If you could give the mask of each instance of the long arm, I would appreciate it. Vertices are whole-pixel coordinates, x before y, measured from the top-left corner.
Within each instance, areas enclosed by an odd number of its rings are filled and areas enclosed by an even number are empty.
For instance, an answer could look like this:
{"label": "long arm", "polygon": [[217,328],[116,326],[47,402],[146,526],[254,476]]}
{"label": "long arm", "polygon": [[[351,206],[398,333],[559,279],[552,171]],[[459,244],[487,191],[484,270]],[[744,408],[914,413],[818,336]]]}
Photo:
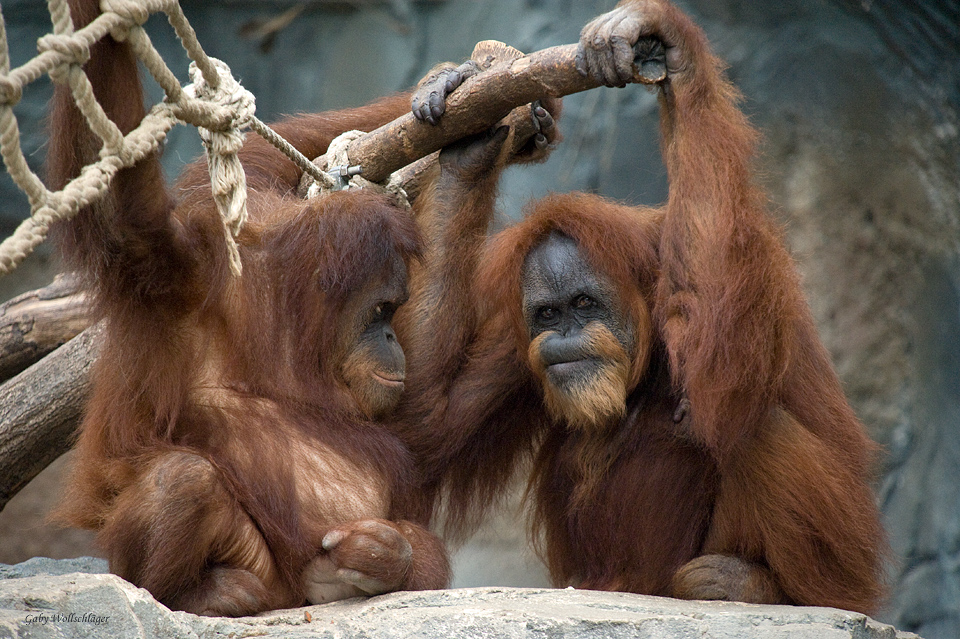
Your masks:
{"label": "long arm", "polygon": [[424,517],[428,518],[442,496],[446,498],[445,525],[447,535],[460,540],[473,531],[487,509],[503,494],[521,461],[530,453],[545,420],[537,392],[517,355],[509,329],[493,320],[481,326],[477,338],[468,346],[466,360],[441,390],[417,397],[418,401],[406,415],[416,427],[411,441],[424,475]]}
{"label": "long arm", "polygon": [[[791,314],[802,303],[786,253],[764,209],[765,197],[751,181],[750,168],[757,136],[735,104],[739,95],[722,74],[720,61],[711,54],[704,34],[688,17],[667,2],[628,0],[586,28],[580,42],[589,44],[600,35],[622,46],[653,38],[663,43],[667,76],[661,83],[662,146],[670,187],[660,247],[662,269],[655,308],[668,349],[674,381],[690,397],[697,433],[721,460],[763,421],[780,388],[789,350]],[[586,49],[589,67],[615,81],[616,63]]]}
{"label": "long arm", "polygon": [[[749,170],[758,137],[737,107],[738,94],[722,73],[722,65],[710,52],[704,34],[686,15],[664,0],[627,0],[586,27],[581,39],[585,70],[618,85],[634,70],[633,48],[648,48],[650,38],[663,44],[666,77],[660,84],[663,156],[671,184],[660,244],[661,269],[655,312],[668,353],[674,386],[690,399],[692,431],[717,460],[722,481],[705,552],[738,556],[770,571],[788,599],[797,603],[830,605],[868,611],[877,607],[881,591],[883,533],[867,482],[867,463],[873,448],[845,399],[824,347],[819,341],[790,256],[766,210],[764,193],[753,184]],[[686,575],[697,587],[684,590],[690,596],[703,596],[711,572],[709,568]]]}
{"label": "long arm", "polygon": [[426,248],[422,261],[411,277],[411,299],[398,318],[400,336],[409,331],[410,371],[429,370],[430,378],[447,379],[462,363],[465,348],[476,331],[477,316],[472,284],[480,251],[485,244],[488,228],[494,216],[497,183],[502,170],[501,154],[508,132],[507,127],[502,127],[490,139],[454,145],[441,154],[434,182],[418,203],[418,217],[425,236]]}
{"label": "long arm", "polygon": [[[414,378],[429,379],[427,387],[434,390],[450,380],[464,360],[464,353],[477,328],[479,302],[474,286],[479,256],[485,244],[494,215],[498,181],[506,165],[543,161],[561,137],[555,121],[563,105],[560,99],[545,98],[528,106],[518,107],[499,123],[497,130],[463,139],[443,149],[421,197],[417,200],[415,214],[425,236],[426,248],[422,263],[412,271],[410,302],[398,313],[397,326],[401,338],[408,346]],[[475,63],[469,61],[458,68],[447,62],[429,73],[413,93],[412,107],[417,118],[435,125],[442,114],[447,96],[471,73],[478,72]],[[479,45],[475,55],[490,48],[498,56],[520,56],[520,52],[499,43],[486,42]]]}
{"label": "long arm", "polygon": [[428,244],[423,264],[413,279],[411,301],[403,311],[400,331],[407,334],[409,383],[401,413],[406,435],[423,469],[425,484],[423,509],[427,518],[442,491],[450,496],[449,529],[454,533],[466,533],[475,522],[474,516],[492,502],[513,474],[514,460],[528,448],[533,436],[530,421],[534,418],[524,394],[529,394],[508,326],[482,317],[475,279],[481,252],[486,243],[488,229],[494,213],[497,180],[506,161],[509,131],[503,126],[491,135],[466,140],[442,151],[436,179],[419,204]]}
{"label": "long arm", "polygon": [[793,324],[804,305],[790,260],[765,210],[765,198],[752,182],[749,166],[753,158],[756,135],[734,103],[738,94],[720,73],[720,63],[709,54],[702,33],[688,21],[680,21],[678,70],[670,75],[662,90],[663,148],[670,181],[670,191],[661,242],[662,269],[657,305],[676,380],[688,395],[693,407],[695,428],[721,461],[746,437],[754,436],[777,401],[794,339]]}
{"label": "long arm", "polygon": [[[97,289],[101,311],[107,311],[106,306],[121,305],[121,311],[135,311],[127,303],[132,304],[162,292],[185,292],[186,284],[194,273],[196,265],[179,229],[173,225],[170,216],[174,203],[165,186],[158,156],[153,154],[131,168],[119,171],[108,195],[98,203],[85,208],[69,223],[61,224],[57,231],[68,264],[80,270]],[[125,135],[132,130],[144,115],[143,95],[137,72],[137,61],[129,44],[116,42],[108,36],[91,47],[90,58],[84,69],[91,82],[96,98]],[[48,178],[54,188],[58,188],[77,175],[84,164],[96,159],[101,142],[91,132],[75,104],[67,86],[57,84],[52,104],[50,129],[52,133],[47,163]],[[70,5],[75,27],[83,27],[99,15],[99,3],[95,0],[73,0]]]}

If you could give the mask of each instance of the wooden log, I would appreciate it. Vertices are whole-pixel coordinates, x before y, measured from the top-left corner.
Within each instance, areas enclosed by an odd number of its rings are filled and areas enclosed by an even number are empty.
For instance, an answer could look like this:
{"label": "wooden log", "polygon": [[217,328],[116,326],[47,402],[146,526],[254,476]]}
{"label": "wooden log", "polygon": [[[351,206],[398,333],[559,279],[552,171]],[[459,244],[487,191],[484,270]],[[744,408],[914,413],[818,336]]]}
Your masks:
{"label": "wooden log", "polygon": [[[447,144],[461,138],[455,138],[437,146],[436,135],[445,139],[450,134],[441,128],[436,131],[422,130],[428,145],[406,154],[399,150],[400,156],[413,158],[410,162],[381,176],[378,172],[389,168],[392,164],[380,166],[380,158],[361,156],[364,178],[379,182],[393,173],[404,189],[411,204],[419,196],[429,169],[434,166],[440,149]],[[478,124],[470,127],[477,129],[466,135],[481,132],[495,126],[506,125],[512,129],[512,153],[519,153],[539,131],[532,115],[530,103],[548,96],[540,93],[536,98],[512,107],[504,117],[491,119],[491,114],[478,112],[471,115]],[[507,64],[525,56],[517,49],[499,41],[488,40],[477,43],[470,57],[486,72],[493,68]],[[392,137],[394,129],[403,129],[408,120],[416,120],[411,113],[360,138],[354,144],[369,139],[374,140],[361,148],[362,153],[379,152],[382,143],[397,151],[397,144],[404,144],[402,139]],[[473,108],[468,99],[467,105],[454,106],[454,92],[447,100],[448,110]],[[313,179],[305,175],[298,190],[303,198]],[[317,160],[319,165],[327,167],[326,159],[325,155]],[[369,166],[373,166],[375,180],[369,177]],[[348,156],[352,155],[353,144],[348,149]],[[444,122],[448,116],[444,115],[440,122]],[[500,76],[500,81],[509,81]],[[432,124],[425,127],[434,128]]]}
{"label": "wooden log", "polygon": [[[384,180],[393,172],[461,138],[482,132],[501,120],[513,109],[545,97],[561,97],[599,87],[598,83],[580,74],[575,65],[577,48],[576,44],[553,47],[510,60],[495,61],[488,70],[469,78],[446,99],[446,111],[436,126],[421,122],[409,113],[357,139],[349,146],[347,154],[351,165],[360,164],[364,178],[376,182]],[[638,72],[633,82],[654,83],[662,80],[664,76],[649,77]]]}
{"label": "wooden log", "polygon": [[0,464],[0,510],[24,486],[43,469],[72,446],[77,427],[89,394],[89,369],[96,356],[96,351],[99,340],[99,325],[88,329],[32,366],[0,386]]}
{"label": "wooden log", "polygon": [[79,290],[75,279],[68,276],[58,276],[53,283],[43,288],[23,294],[0,305],[0,382],[9,379],[74,337],[90,325],[85,296]]}

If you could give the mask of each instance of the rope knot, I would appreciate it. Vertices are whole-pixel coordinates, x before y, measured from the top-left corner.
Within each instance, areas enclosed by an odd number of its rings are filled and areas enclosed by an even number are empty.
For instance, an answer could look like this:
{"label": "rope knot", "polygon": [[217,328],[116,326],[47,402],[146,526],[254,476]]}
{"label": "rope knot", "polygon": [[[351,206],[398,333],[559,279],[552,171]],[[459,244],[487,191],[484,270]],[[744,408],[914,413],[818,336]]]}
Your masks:
{"label": "rope knot", "polygon": [[81,66],[89,60],[90,56],[90,50],[88,45],[81,40],[71,35],[59,34],[47,34],[38,39],[37,44],[38,52],[42,54],[48,51],[54,52],[60,55],[64,64]]}
{"label": "rope knot", "polygon": [[226,239],[231,268],[238,277],[242,271],[239,250],[235,240],[247,218],[245,173],[237,155],[243,145],[244,139],[241,129],[251,124],[255,111],[255,100],[253,94],[241,86],[233,77],[227,64],[214,58],[208,58],[211,65],[208,69],[215,72],[218,79],[216,86],[211,86],[199,66],[194,62],[190,63],[189,74],[192,84],[184,88],[184,93],[189,97],[194,97],[228,108],[233,115],[227,128],[218,131],[198,126],[198,131],[205,146],[213,196],[225,225]]}
{"label": "rope knot", "polygon": [[144,24],[151,14],[148,4],[137,0],[101,0],[101,8],[104,13],[111,12],[125,19],[131,26]]}
{"label": "rope knot", "polygon": [[222,61],[215,58],[208,58],[211,65],[210,69],[216,72],[218,79],[217,86],[212,86],[208,83],[203,71],[195,62],[191,62],[189,69],[190,84],[183,89],[189,97],[195,97],[230,109],[234,115],[229,128],[241,129],[250,125],[255,113],[255,97],[234,78],[228,65]]}
{"label": "rope knot", "polygon": [[5,75],[0,76],[0,105],[13,106],[20,102],[22,96],[22,87],[19,83],[15,82]]}

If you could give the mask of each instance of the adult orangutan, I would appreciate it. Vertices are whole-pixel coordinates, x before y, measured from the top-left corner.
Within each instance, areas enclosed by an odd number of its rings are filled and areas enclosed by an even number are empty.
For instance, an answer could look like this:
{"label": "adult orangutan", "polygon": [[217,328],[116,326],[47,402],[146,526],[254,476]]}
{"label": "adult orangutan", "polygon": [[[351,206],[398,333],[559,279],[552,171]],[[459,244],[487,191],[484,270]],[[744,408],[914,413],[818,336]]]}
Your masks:
{"label": "adult orangutan", "polygon": [[[363,191],[338,192],[307,202],[295,197],[300,175],[294,165],[258,139],[251,139],[240,154],[248,178],[250,219],[238,237],[244,276],[232,277],[219,218],[203,165],[192,165],[179,183],[179,202],[167,191],[156,155],[118,174],[106,201],[89,207],[58,231],[69,264],[81,270],[95,295],[95,314],[106,319],[106,332],[60,515],[71,524],[96,530],[113,572],[145,588],[170,608],[211,615],[237,615],[399,589],[441,588],[447,584],[450,570],[442,542],[408,517],[416,474],[410,453],[381,420],[394,408],[404,384],[405,358],[391,325],[392,314],[407,298],[407,265],[421,253],[421,235],[409,213],[386,196]],[[137,125],[144,112],[136,60],[128,45],[108,39],[94,46],[85,68],[100,103],[125,133]],[[275,128],[309,157],[321,155],[332,138],[345,130],[377,127],[409,110],[409,96],[397,96],[363,108],[286,120]],[[51,124],[50,179],[58,188],[96,156],[98,146],[65,87],[57,87]],[[99,15],[98,0],[77,0],[70,5],[78,29]]]}
{"label": "adult orangutan", "polygon": [[581,71],[607,85],[622,85],[636,73],[634,52],[662,49],[666,76],[659,84],[663,155],[669,178],[669,199],[663,208],[629,207],[589,194],[551,195],[532,204],[522,222],[486,241],[501,162],[496,160],[499,136],[444,151],[435,195],[445,238],[428,257],[427,304],[408,309],[423,324],[410,361],[412,385],[402,411],[409,424],[427,425],[410,439],[424,460],[429,498],[444,502],[452,530],[463,534],[502,492],[515,469],[529,456],[533,530],[555,584],[690,598],[832,606],[866,612],[875,610],[882,596],[884,537],[868,481],[873,446],[849,406],[814,325],[791,260],[749,171],[757,136],[737,107],[738,93],[725,78],[702,32],[685,14],[664,0],[628,0],[584,27],[578,60]]}

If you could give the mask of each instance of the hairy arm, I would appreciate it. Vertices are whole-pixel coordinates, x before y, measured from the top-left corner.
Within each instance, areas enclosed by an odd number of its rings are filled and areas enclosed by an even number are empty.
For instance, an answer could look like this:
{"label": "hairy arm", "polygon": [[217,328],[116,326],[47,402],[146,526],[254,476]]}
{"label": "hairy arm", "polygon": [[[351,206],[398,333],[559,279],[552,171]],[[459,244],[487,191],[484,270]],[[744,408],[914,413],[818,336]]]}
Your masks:
{"label": "hairy arm", "polygon": [[[473,287],[479,255],[485,244],[494,216],[498,182],[505,167],[512,164],[540,161],[547,157],[561,137],[555,119],[560,113],[563,103],[558,99],[550,99],[519,108],[501,122],[517,122],[516,117],[528,117],[534,124],[533,133],[518,133],[515,126],[501,126],[484,134],[473,136],[450,145],[441,152],[430,183],[416,202],[416,216],[425,236],[427,248],[423,261],[413,272],[410,303],[398,314],[398,332],[410,342],[413,370],[426,361],[432,378],[447,377],[462,360],[462,353],[476,328],[479,301]],[[413,109],[419,119],[435,124],[442,115],[446,97],[469,75],[463,69],[479,72],[475,64],[469,62],[457,67],[442,65],[428,75],[414,92]]]}
{"label": "hairy arm", "polygon": [[671,184],[660,244],[662,265],[655,308],[669,354],[673,381],[690,399],[694,435],[708,446],[721,467],[721,485],[705,553],[678,572],[676,592],[682,596],[777,601],[779,588],[795,603],[838,606],[866,612],[876,608],[882,589],[883,533],[866,478],[866,462],[873,447],[846,402],[827,355],[816,334],[792,261],[766,208],[765,195],[752,183],[750,168],[758,137],[737,107],[738,94],[722,74],[722,65],[709,51],[704,34],[677,8],[663,0],[627,0],[586,27],[582,35],[583,69],[616,85],[633,72],[634,46],[651,37],[662,43],[666,77],[660,84],[663,153]]}
{"label": "hairy arm", "polygon": [[507,127],[502,127],[493,134],[452,145],[441,153],[433,184],[422,196],[417,205],[427,247],[423,259],[414,272],[411,284],[411,299],[398,318],[400,333],[408,333],[410,366],[417,376],[429,375],[431,383],[450,376],[462,362],[464,349],[477,329],[477,302],[473,284],[480,252],[485,244],[489,226],[494,216],[497,185],[503,166],[502,153],[508,133]]}
{"label": "hairy arm", "polygon": [[791,352],[794,316],[804,308],[799,286],[787,253],[765,209],[765,196],[752,182],[750,168],[758,136],[737,107],[738,93],[722,74],[722,63],[710,53],[704,33],[676,7],[661,0],[624,0],[615,10],[588,24],[581,37],[583,68],[614,85],[634,72],[634,50],[648,47],[651,40],[662,43],[666,77],[660,84],[662,149],[671,184],[660,246],[662,265],[655,310],[667,345],[674,381],[690,399],[696,432],[722,462],[740,442],[760,428],[778,398]]}
{"label": "hairy arm", "polygon": [[421,440],[416,448],[426,480],[425,496],[432,499],[445,497],[445,530],[453,539],[462,539],[474,531],[487,509],[497,503],[523,460],[530,454],[546,420],[537,391],[524,364],[519,360],[510,332],[498,316],[480,326],[477,339],[468,347],[467,360],[447,387],[444,395],[438,395],[420,430]]}
{"label": "hairy arm", "polygon": [[[518,134],[515,127],[507,126],[451,144],[441,152],[431,183],[417,201],[417,216],[428,244],[422,263],[412,276],[411,302],[398,313],[398,332],[407,345],[410,382],[400,414],[407,438],[418,457],[425,476],[423,516],[428,519],[441,494],[448,496],[447,529],[455,535],[466,535],[513,475],[515,460],[528,450],[535,434],[536,410],[530,406],[524,363],[518,360],[510,328],[502,316],[487,312],[476,279],[494,213],[497,185],[505,165],[544,160],[560,137],[555,121],[563,105],[559,99],[547,99],[516,109],[512,116],[529,117],[534,124],[533,133]],[[412,107],[417,118],[435,124],[443,114],[446,97],[479,68],[472,61],[461,66],[442,65],[429,74],[414,93]],[[498,55],[520,53],[507,47],[497,49]]]}
{"label": "hairy arm", "polygon": [[409,384],[401,411],[407,439],[418,456],[425,478],[425,518],[442,491],[449,491],[451,528],[463,533],[473,523],[474,504],[488,505],[512,473],[512,459],[531,435],[516,425],[524,403],[518,392],[524,385],[512,338],[498,318],[481,318],[479,295],[474,281],[495,207],[496,185],[506,160],[508,129],[504,126],[492,133],[463,141],[442,151],[435,181],[419,204],[430,209],[425,216],[428,248],[413,284],[412,298],[401,319],[407,338]]}
{"label": "hairy arm", "polygon": [[[71,221],[60,224],[55,231],[68,265],[78,269],[97,290],[100,309],[111,314],[136,313],[137,306],[163,296],[186,296],[197,265],[181,230],[169,216],[175,206],[164,182],[158,155],[153,154],[132,167],[118,172],[107,195],[99,202],[86,207]],[[136,127],[144,115],[143,95],[138,75],[136,59],[129,44],[116,42],[109,35],[91,47],[90,58],[84,68],[99,104],[125,135]],[[68,86],[57,84],[51,106],[51,139],[47,162],[48,179],[52,187],[59,188],[78,175],[81,167],[97,159],[101,142],[90,130],[75,104]],[[100,13],[97,0],[72,0],[70,5],[75,27],[85,26]]]}

